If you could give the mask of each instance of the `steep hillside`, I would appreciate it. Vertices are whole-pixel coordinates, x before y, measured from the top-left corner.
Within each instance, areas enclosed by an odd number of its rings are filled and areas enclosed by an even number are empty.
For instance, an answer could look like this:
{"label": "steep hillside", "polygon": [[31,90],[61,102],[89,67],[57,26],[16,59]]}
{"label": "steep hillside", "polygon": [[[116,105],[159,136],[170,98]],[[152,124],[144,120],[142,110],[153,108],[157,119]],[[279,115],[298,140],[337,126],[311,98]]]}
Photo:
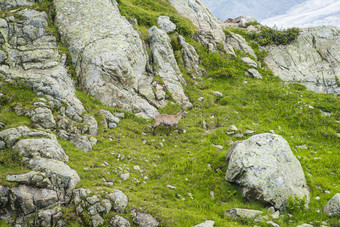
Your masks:
{"label": "steep hillside", "polygon": [[[336,226],[340,224],[338,217],[323,212],[324,206],[340,189],[340,98],[332,94],[320,94],[307,90],[304,85],[284,82],[267,67],[264,61],[266,54],[244,29],[225,29],[222,24],[211,27],[214,31],[207,30],[208,23],[197,15],[184,15],[188,13],[207,13],[204,8],[192,10],[190,1],[144,0],[52,1],[6,1],[0,3],[0,83],[0,220],[0,225],[28,223],[33,226],[194,226],[209,220],[220,226],[271,226],[267,222],[272,221],[283,226],[296,226],[307,222],[315,225]],[[288,172],[298,172],[308,186],[310,201],[307,209],[303,198],[289,198],[288,194],[282,194],[283,207],[248,195],[244,197],[244,190],[226,175],[234,156],[226,163],[227,152],[238,146],[238,142],[255,136],[281,136],[288,142],[282,142],[290,153],[282,159],[294,158],[295,165],[303,169]],[[181,106],[186,107],[187,117],[180,120],[179,127],[167,136],[168,128],[160,125],[156,130],[156,136],[152,135],[153,116],[159,113],[176,114],[181,111]],[[263,212],[260,218],[242,216],[232,217],[225,211],[234,208],[254,209]],[[175,3],[184,2],[187,10],[177,12]],[[218,21],[215,18],[202,17],[209,21]],[[197,26],[193,18],[202,19]]]}

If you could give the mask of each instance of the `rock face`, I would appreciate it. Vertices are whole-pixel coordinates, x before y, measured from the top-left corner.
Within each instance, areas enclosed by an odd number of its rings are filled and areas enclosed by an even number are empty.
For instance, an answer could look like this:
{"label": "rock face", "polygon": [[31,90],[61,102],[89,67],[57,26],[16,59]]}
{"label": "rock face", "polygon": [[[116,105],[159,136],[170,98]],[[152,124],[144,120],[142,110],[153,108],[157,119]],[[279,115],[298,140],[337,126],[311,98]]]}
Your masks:
{"label": "rock face", "polygon": [[157,23],[160,28],[161,29],[167,33],[170,33],[175,31],[176,29],[176,25],[169,20],[171,19],[167,16],[160,16],[158,19]]}
{"label": "rock face", "polygon": [[331,215],[336,215],[340,217],[340,193],[336,193],[333,198],[327,202],[327,203],[324,207],[324,213]]}
{"label": "rock face", "polygon": [[283,80],[289,82],[297,82],[305,85],[308,89],[316,92],[340,94],[340,62],[340,29],[333,27],[318,27],[312,28],[304,29],[296,41],[289,45],[285,46],[271,46],[267,48],[269,54],[264,60],[273,71],[275,75],[279,76]]}
{"label": "rock face", "polygon": [[[51,100],[55,107],[62,107],[62,102],[66,104],[66,114],[72,119],[80,119],[79,115],[84,112],[84,107],[75,94],[76,89],[73,80],[68,74],[68,70],[64,65],[62,58],[58,52],[56,38],[47,32],[48,20],[46,13],[30,9],[24,9],[17,12],[18,16],[20,17],[20,21],[14,17],[7,17],[0,20],[0,44],[3,49],[0,54],[0,76],[8,80],[15,81],[20,81],[30,87],[36,93],[40,96],[44,96]],[[34,1],[2,1],[0,6],[6,8],[11,7],[31,5]],[[44,122],[42,122],[46,128],[54,127],[56,123],[46,117],[51,117],[45,110],[38,113],[40,117],[44,117]],[[40,121],[39,117],[35,120]]]}
{"label": "rock face", "polygon": [[243,196],[250,200],[254,199],[267,204],[272,204],[275,208],[280,209],[284,208],[288,200],[289,196],[302,198],[305,197],[308,205],[310,196],[306,182],[305,176],[300,163],[293,154],[287,142],[281,136],[272,134],[259,134],[236,144],[229,150],[227,157],[229,157],[229,163],[226,175],[226,180],[237,184],[241,186]]}
{"label": "rock face", "polygon": [[80,85],[82,89],[106,105],[119,107],[132,112],[141,117],[152,117],[158,114],[157,109],[148,102],[156,100],[155,99],[151,84],[153,80],[153,76],[146,73],[145,70],[148,58],[142,42],[137,32],[125,18],[120,15],[116,1],[110,0],[90,1],[92,0],[80,1],[56,0],[55,4],[57,16],[56,17],[56,24],[60,31],[63,43],[69,48],[73,61],[76,66],[76,71],[80,81]]}
{"label": "rock face", "polygon": [[202,69],[199,66],[201,62],[200,63],[200,58],[196,51],[194,47],[185,41],[184,36],[183,38],[180,34],[179,36],[179,40],[182,47],[181,52],[183,57],[183,61],[186,68],[189,74],[195,79],[202,77],[204,73]]}
{"label": "rock face", "polygon": [[[211,48],[215,49],[218,43],[225,41],[225,35],[221,27],[222,23],[216,18],[202,1],[198,0],[169,0],[172,4],[181,15],[191,20],[194,25],[202,32],[209,33],[212,37],[213,41],[210,45],[216,45]],[[209,42],[205,45],[209,46]]]}
{"label": "rock face", "polygon": [[187,108],[193,107],[190,101],[185,95],[182,84],[185,84],[185,81],[180,73],[181,72],[176,61],[171,43],[170,37],[163,31],[159,29],[155,26],[149,29],[150,43],[154,63],[155,73],[161,77],[166,87],[169,91],[174,99],[181,105]]}

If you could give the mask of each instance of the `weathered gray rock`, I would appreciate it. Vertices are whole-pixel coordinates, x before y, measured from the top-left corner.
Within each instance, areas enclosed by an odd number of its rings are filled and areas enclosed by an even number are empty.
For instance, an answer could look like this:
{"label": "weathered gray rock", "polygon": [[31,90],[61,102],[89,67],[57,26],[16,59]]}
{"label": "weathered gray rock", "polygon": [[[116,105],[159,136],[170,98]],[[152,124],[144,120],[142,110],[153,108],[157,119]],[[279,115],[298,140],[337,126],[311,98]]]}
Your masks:
{"label": "weathered gray rock", "polygon": [[263,79],[261,75],[256,69],[252,68],[248,70],[248,73],[254,78],[259,79]]}
{"label": "weathered gray rock", "polygon": [[[8,25],[0,29],[7,44],[2,47],[7,56],[0,64],[1,77],[8,79],[21,81],[30,87],[33,91],[39,95],[44,95],[54,103],[56,107],[60,107],[63,101],[66,105],[66,114],[71,118],[79,119],[79,115],[84,111],[84,107],[75,94],[76,89],[71,77],[68,74],[68,69],[60,62],[61,57],[59,54],[56,39],[47,32],[46,28],[48,25],[48,18],[46,13],[30,9],[26,9],[17,12],[18,16],[21,18],[19,22],[14,16],[12,20],[7,20]],[[15,1],[21,4],[25,1],[19,1]]]}
{"label": "weathered gray rock", "polygon": [[[61,35],[62,41],[69,49],[75,65],[81,88],[86,92],[102,102],[103,104],[118,107],[134,113],[139,116],[149,118],[158,114],[157,109],[148,103],[156,100],[155,99],[151,84],[153,80],[153,76],[145,73],[147,58],[147,54],[143,47],[143,43],[137,32],[133,27],[125,18],[121,16],[115,0],[101,0],[97,1],[87,0],[80,2],[82,3],[66,0],[58,0],[54,2],[57,14],[56,19],[56,24]],[[143,98],[139,95],[143,89]]]}
{"label": "weathered gray rock", "polygon": [[250,200],[254,199],[264,203],[271,203],[276,209],[280,209],[284,208],[288,201],[288,196],[301,198],[305,197],[308,205],[310,197],[305,177],[301,165],[290,149],[289,144],[281,136],[272,134],[260,134],[251,137],[244,141],[237,143],[229,151],[227,157],[230,157],[228,168],[226,174],[226,180],[240,185],[243,196]]}
{"label": "weathered gray rock", "polygon": [[171,22],[169,17],[167,16],[160,16],[159,18],[158,16],[158,20],[157,23],[160,29],[161,29],[167,33],[171,33],[175,31],[176,29],[176,25],[172,22]]}
{"label": "weathered gray rock", "polygon": [[111,128],[115,128],[117,127],[119,122],[120,122],[120,119],[112,114],[110,111],[106,110],[103,110],[103,109],[98,112],[102,115],[103,115],[103,122],[106,127]]}
{"label": "weathered gray rock", "polygon": [[76,147],[81,150],[85,152],[88,152],[92,150],[92,144],[90,140],[85,136],[78,134],[72,134],[70,137],[70,142]]}
{"label": "weathered gray rock", "polygon": [[87,115],[84,115],[83,119],[83,123],[84,123],[88,126],[86,130],[87,131],[89,135],[98,135],[98,124],[95,118],[91,116],[86,114]]}
{"label": "weathered gray rock", "polygon": [[52,134],[46,133],[46,132],[30,130],[28,127],[24,126],[18,126],[20,127],[7,129],[0,132],[0,140],[4,141],[6,145],[6,147],[11,148],[20,138],[25,137],[42,137],[49,138],[52,140],[56,140],[56,137]]}
{"label": "weathered gray rock", "polygon": [[248,23],[253,23],[258,21],[254,18],[249,16],[241,16],[239,17],[238,17],[232,20],[233,23],[237,23],[239,27],[245,28],[250,24]]}
{"label": "weathered gray rock", "polygon": [[313,227],[313,225],[309,224],[305,224],[307,223],[301,225],[295,226],[298,227]]}
{"label": "weathered gray rock", "polygon": [[232,46],[233,48],[238,49],[245,53],[247,53],[254,57],[256,60],[257,58],[257,57],[255,53],[251,47],[249,46],[247,42],[241,35],[233,33],[229,33],[232,35],[228,35],[226,38],[226,43]]}
{"label": "weathered gray rock", "polygon": [[182,76],[179,68],[176,61],[169,36],[163,31],[159,29],[154,25],[153,27],[149,29],[149,33],[151,50],[153,57],[155,71],[162,79],[166,87],[171,94],[174,99],[181,105],[187,108],[193,107],[192,106],[191,102],[185,94],[182,84],[186,84],[186,83]]}
{"label": "weathered gray rock", "polygon": [[9,188],[8,188],[4,186],[0,185],[0,208],[4,208],[7,207],[7,204],[9,200],[9,195],[10,191]]}
{"label": "weathered gray rock", "polygon": [[57,206],[57,207],[51,209],[47,209],[39,210],[39,211],[36,218],[35,219],[35,226],[41,227],[50,226],[53,220],[54,225],[52,226],[59,226],[57,225],[56,224],[59,217],[58,213],[59,214],[60,214],[61,208]]}
{"label": "weathered gray rock", "polygon": [[74,189],[79,181],[80,181],[80,178],[76,171],[70,168],[69,166],[62,162],[55,160],[50,159],[40,158],[37,157],[28,161],[26,164],[27,167],[33,170],[43,172],[49,174],[51,177],[51,181],[54,186],[58,189],[65,189],[66,191],[70,191]]}
{"label": "weathered gray rock", "polygon": [[134,224],[135,222],[138,226],[143,227],[155,227],[159,225],[159,222],[149,214],[144,213],[137,211],[139,210],[134,209],[130,211],[132,212],[131,213]]}
{"label": "weathered gray rock", "polygon": [[41,157],[58,160],[63,162],[67,162],[69,159],[64,150],[59,144],[57,140],[53,139],[42,138],[40,139],[23,139],[18,142],[13,146],[13,150],[19,153],[20,156],[28,158]]}
{"label": "weathered gray rock", "polygon": [[215,222],[210,220],[209,220],[205,221],[206,222],[193,226],[196,227],[214,227]]}
{"label": "weathered gray rock", "polygon": [[130,227],[131,225],[129,221],[122,217],[118,215],[114,215],[116,216],[112,217],[109,224],[110,224],[110,227]]}
{"label": "weathered gray rock", "polygon": [[225,218],[226,217],[233,219],[241,218],[246,219],[253,219],[262,214],[263,212],[258,210],[244,209],[236,208],[234,209],[226,210],[225,214]]}
{"label": "weathered gray rock", "polygon": [[6,180],[10,182],[16,182],[20,184],[24,184],[30,186],[37,187],[41,187],[46,188],[51,186],[51,182],[47,179],[45,179],[46,175],[47,174],[32,171],[27,173],[18,175],[7,175]]}
{"label": "weathered gray rock", "polygon": [[196,51],[194,47],[186,42],[184,38],[180,34],[179,36],[179,40],[182,47],[181,52],[183,57],[183,61],[186,68],[189,74],[195,79],[198,79],[195,77],[202,77],[204,73],[203,72],[199,65],[200,65],[200,58]]}
{"label": "weathered gray rock", "polygon": [[35,2],[35,0],[8,0],[4,1],[1,1],[0,4],[0,9],[6,11],[4,10],[9,10],[13,8],[27,6],[32,6]]}
{"label": "weathered gray rock", "polygon": [[248,57],[244,57],[240,59],[247,64],[249,66],[253,68],[257,69],[258,67],[257,63],[255,61]]}
{"label": "weathered gray rock", "polygon": [[340,29],[333,27],[316,27],[303,29],[301,34],[299,36],[292,44],[285,46],[273,46],[267,47],[268,55],[265,59],[265,62],[275,75],[279,76],[283,81],[300,83],[304,85],[310,90],[323,93],[331,93],[340,94],[340,88],[337,81],[340,81]]}
{"label": "weathered gray rock", "polygon": [[95,215],[91,217],[92,222],[92,226],[95,227],[102,226],[104,224],[105,220],[98,214]]}
{"label": "weathered gray rock", "polygon": [[335,215],[340,216],[340,193],[337,193],[330,199],[324,207],[323,212],[330,215]]}
{"label": "weathered gray rock", "polygon": [[125,211],[125,209],[128,203],[128,198],[123,192],[119,190],[115,190],[115,192],[113,193],[108,194],[109,197],[114,204],[113,205],[114,210],[119,213],[124,213]]}
{"label": "weathered gray rock", "polygon": [[58,197],[56,191],[45,189],[39,189],[23,185],[20,185],[20,186],[12,189],[11,191],[13,195],[14,201],[12,201],[14,208],[24,213],[25,215],[30,214],[40,209],[42,209],[54,204],[58,201]]}
{"label": "weathered gray rock", "polygon": [[199,32],[197,35],[197,39],[210,50],[214,51],[218,49],[218,43],[224,43],[225,39],[225,35],[222,28],[222,23],[216,18],[202,1],[198,0],[170,0],[170,2],[176,9],[181,15],[191,20],[194,25],[198,28]]}

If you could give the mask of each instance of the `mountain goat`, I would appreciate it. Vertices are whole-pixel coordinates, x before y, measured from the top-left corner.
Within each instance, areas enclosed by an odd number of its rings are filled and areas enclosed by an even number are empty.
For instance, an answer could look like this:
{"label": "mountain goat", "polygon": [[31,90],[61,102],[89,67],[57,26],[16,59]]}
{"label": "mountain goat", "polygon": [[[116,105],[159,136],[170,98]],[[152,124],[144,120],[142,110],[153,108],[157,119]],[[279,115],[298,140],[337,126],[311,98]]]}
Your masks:
{"label": "mountain goat", "polygon": [[178,129],[177,125],[182,117],[187,117],[187,114],[182,107],[180,108],[183,110],[176,115],[168,115],[164,114],[156,116],[154,118],[155,124],[154,122],[153,129],[153,135],[155,135],[155,129],[160,125],[162,125],[169,126],[169,130],[167,134],[168,136],[170,132],[172,127],[176,127],[176,129]]}

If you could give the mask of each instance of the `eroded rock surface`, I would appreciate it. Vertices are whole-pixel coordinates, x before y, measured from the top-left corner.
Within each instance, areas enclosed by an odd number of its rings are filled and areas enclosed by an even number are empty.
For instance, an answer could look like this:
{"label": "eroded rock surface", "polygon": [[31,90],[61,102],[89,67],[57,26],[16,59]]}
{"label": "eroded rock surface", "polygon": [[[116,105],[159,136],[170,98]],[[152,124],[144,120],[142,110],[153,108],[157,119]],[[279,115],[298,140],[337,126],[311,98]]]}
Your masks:
{"label": "eroded rock surface", "polygon": [[283,209],[287,203],[289,196],[301,198],[305,197],[307,204],[309,204],[310,196],[304,173],[300,163],[293,154],[289,146],[288,142],[278,135],[272,134],[260,134],[251,137],[244,141],[235,144],[228,152],[229,162],[228,168],[226,174],[226,180],[240,185],[244,197],[251,200],[257,200],[264,203],[271,204],[277,209]]}
{"label": "eroded rock surface", "polygon": [[193,107],[192,106],[191,102],[185,94],[182,84],[186,84],[186,83],[181,74],[181,72],[176,61],[171,43],[170,37],[164,31],[159,29],[154,25],[149,31],[151,49],[153,56],[155,73],[161,77],[166,87],[169,91],[174,99],[181,105],[187,108]]}
{"label": "eroded rock surface", "polygon": [[[107,0],[93,1],[92,0],[80,1],[56,0],[55,3],[57,16],[56,17],[56,24],[60,31],[63,43],[69,48],[73,61],[76,66],[76,71],[80,81],[80,85],[82,89],[106,105],[119,107],[132,112],[139,116],[148,118],[158,114],[157,110],[145,97],[151,100],[151,102],[155,100],[151,84],[153,81],[153,76],[146,73],[145,70],[148,57],[144,49],[142,41],[137,32],[125,18],[120,15],[116,1]],[[143,95],[140,95],[140,89],[143,89]]]}
{"label": "eroded rock surface", "polygon": [[[73,81],[58,51],[56,38],[49,33],[46,29],[48,25],[48,18],[46,12],[41,12],[31,9],[25,9],[17,11],[20,21],[17,17],[11,16],[0,19],[0,44],[2,48],[0,55],[0,76],[11,82],[18,82],[24,83],[40,96],[44,96],[51,100],[54,106],[60,108],[64,102],[66,106],[65,113],[72,119],[79,121],[80,115],[85,111],[83,106],[75,94],[76,89]],[[45,128],[53,128],[55,124],[52,119],[47,119],[45,114],[45,121],[41,122]],[[31,5],[34,1],[12,1],[17,6]],[[2,5],[6,5],[12,5],[11,1],[5,1]],[[36,120],[41,121],[38,117]]]}
{"label": "eroded rock surface", "polygon": [[265,60],[269,68],[273,70],[274,74],[283,80],[289,82],[297,82],[305,85],[308,89],[316,92],[340,94],[340,29],[333,27],[317,27],[304,29],[297,39],[292,44],[285,46],[271,46],[267,48],[268,55]]}

